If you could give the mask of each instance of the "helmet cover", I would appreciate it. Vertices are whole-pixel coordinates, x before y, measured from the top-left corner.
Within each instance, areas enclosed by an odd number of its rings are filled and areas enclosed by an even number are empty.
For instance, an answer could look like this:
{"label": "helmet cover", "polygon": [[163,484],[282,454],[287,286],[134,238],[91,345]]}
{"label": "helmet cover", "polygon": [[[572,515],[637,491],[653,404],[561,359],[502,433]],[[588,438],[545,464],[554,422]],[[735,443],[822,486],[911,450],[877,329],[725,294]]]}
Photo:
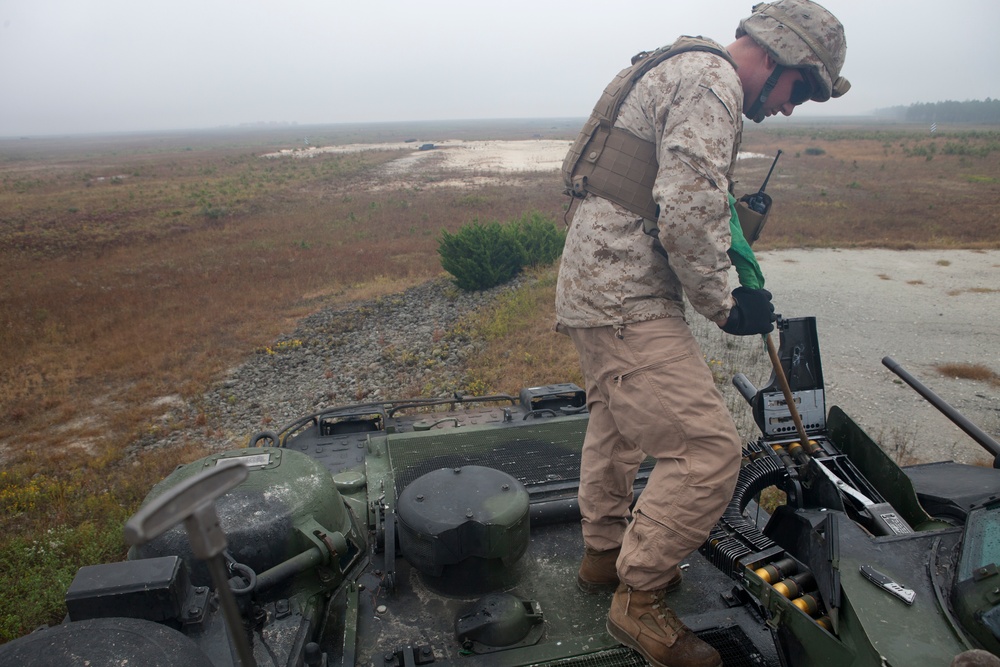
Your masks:
{"label": "helmet cover", "polygon": [[736,33],[737,38],[748,35],[772,57],[779,65],[808,70],[815,84],[812,99],[819,102],[843,95],[850,87],[850,82],[839,75],[846,57],[846,40],[842,24],[833,14],[818,4],[809,0],[778,0],[772,3],[760,3],[754,6],[752,15],[741,21]]}

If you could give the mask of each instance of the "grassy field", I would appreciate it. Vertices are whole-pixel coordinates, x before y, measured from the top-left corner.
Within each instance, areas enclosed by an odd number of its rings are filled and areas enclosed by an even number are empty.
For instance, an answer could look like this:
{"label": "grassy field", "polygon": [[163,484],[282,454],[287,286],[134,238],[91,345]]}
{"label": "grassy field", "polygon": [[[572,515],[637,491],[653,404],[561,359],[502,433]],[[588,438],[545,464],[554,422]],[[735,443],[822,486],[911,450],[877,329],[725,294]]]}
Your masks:
{"label": "grassy field", "polygon": [[[0,140],[0,463],[0,515],[4,516],[0,547],[0,641],[62,617],[62,595],[79,565],[122,557],[121,524],[153,484],[178,463],[198,458],[204,446],[197,442],[148,457],[124,457],[127,446],[144,435],[190,425],[161,422],[165,403],[194,399],[252,350],[265,346],[317,307],[391,293],[439,274],[437,235],[472,221],[509,220],[531,210],[561,220],[566,202],[557,173],[537,173],[518,184],[462,188],[432,187],[442,174],[427,173],[423,186],[399,187],[377,182],[379,167],[402,153],[376,152],[321,155],[308,160],[263,159],[262,153],[301,145],[306,135],[312,145],[402,140],[572,138],[579,121],[512,122],[323,127],[167,135]],[[933,137],[920,127],[784,124],[777,129],[747,128],[743,150],[770,155],[784,150],[768,189],[778,203],[759,247],[1000,248],[1000,131],[941,128]],[[551,334],[553,273],[543,273],[538,283],[480,319],[480,334],[496,341],[495,351],[469,374],[491,390],[515,392],[520,386],[580,378],[568,339]],[[738,194],[758,188],[769,163],[754,159],[740,169]],[[210,440],[212,423],[201,414],[194,421]]]}

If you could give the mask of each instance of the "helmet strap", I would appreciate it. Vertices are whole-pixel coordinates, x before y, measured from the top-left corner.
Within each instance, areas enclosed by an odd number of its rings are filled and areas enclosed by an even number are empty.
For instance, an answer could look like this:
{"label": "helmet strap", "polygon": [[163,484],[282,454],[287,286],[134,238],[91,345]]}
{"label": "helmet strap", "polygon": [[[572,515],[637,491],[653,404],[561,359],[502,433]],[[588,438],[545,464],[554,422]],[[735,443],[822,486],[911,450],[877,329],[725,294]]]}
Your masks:
{"label": "helmet strap", "polygon": [[782,64],[777,64],[774,70],[765,83],[756,101],[747,112],[747,116],[751,118],[754,122],[759,123],[763,121],[765,117],[764,106],[769,96],[777,84],[778,80],[786,68]]}

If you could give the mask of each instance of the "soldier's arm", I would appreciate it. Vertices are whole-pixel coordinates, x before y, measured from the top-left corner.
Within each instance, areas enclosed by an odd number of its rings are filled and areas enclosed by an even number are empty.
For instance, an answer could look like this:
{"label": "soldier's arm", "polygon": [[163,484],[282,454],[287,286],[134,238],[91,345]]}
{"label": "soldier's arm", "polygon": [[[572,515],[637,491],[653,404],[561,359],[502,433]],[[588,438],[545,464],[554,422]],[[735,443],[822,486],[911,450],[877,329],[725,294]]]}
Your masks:
{"label": "soldier's arm", "polygon": [[[664,76],[680,74],[672,86],[672,94],[655,109],[659,169],[652,195],[661,208],[658,223],[660,241],[668,253],[670,264],[695,310],[716,323],[725,321],[733,302],[727,274],[730,264],[727,252],[731,242],[729,229],[728,174],[740,128],[741,100],[735,99],[739,88],[732,66],[717,56],[695,53],[674,58],[677,72],[662,72]],[[656,86],[655,78],[648,83]],[[649,75],[662,74],[655,70]]]}

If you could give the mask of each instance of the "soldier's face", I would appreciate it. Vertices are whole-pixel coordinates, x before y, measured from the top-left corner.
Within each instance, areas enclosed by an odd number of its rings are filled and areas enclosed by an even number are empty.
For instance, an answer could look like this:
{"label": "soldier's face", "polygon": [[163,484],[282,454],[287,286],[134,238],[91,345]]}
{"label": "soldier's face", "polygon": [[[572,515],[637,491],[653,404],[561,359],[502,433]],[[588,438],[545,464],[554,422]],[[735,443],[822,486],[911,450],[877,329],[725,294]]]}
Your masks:
{"label": "soldier's face", "polygon": [[797,106],[811,99],[813,92],[813,85],[810,79],[803,70],[795,69],[787,69],[780,76],[777,83],[768,98],[766,116],[781,114],[790,116]]}

